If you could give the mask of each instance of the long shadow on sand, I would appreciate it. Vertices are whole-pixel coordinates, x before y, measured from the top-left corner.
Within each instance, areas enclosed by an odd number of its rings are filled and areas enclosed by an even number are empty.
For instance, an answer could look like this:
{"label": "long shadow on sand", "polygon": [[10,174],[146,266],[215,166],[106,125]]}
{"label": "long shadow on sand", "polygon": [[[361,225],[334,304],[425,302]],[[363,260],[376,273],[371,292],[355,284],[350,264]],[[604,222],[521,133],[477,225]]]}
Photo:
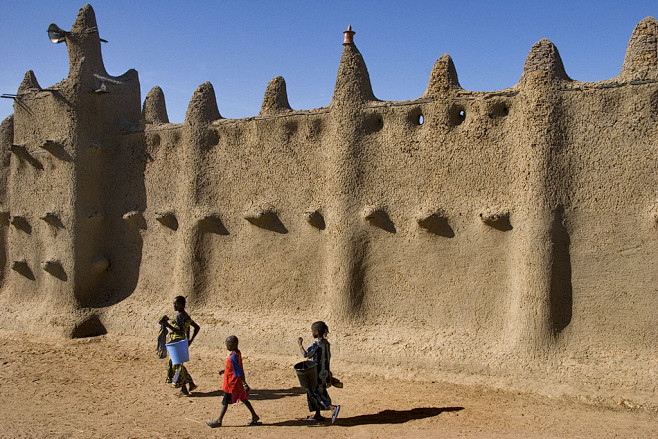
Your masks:
{"label": "long shadow on sand", "polygon": [[213,391],[207,392],[199,392],[195,390],[195,391],[191,392],[190,398],[191,397],[222,397],[224,393],[223,391],[218,389]]}
{"label": "long shadow on sand", "polygon": [[272,400],[279,399],[292,396],[305,395],[306,391],[300,387],[292,387],[288,389],[252,389],[249,393],[249,400]]}
{"label": "long shadow on sand", "polygon": [[[350,417],[339,417],[334,424],[348,427],[363,425],[382,424],[399,424],[414,420],[423,419],[436,416],[443,412],[450,412],[461,411],[465,407],[425,407],[423,408],[416,408],[409,410],[385,410],[375,414],[369,414]],[[328,422],[316,423],[303,419],[292,420],[269,424],[273,426],[319,426],[332,425]]]}
{"label": "long shadow on sand", "polygon": [[[252,389],[249,393],[249,400],[261,401],[264,400],[274,400],[292,396],[298,396],[306,393],[304,389],[299,387],[294,387],[287,389]],[[225,393],[220,389],[209,392],[198,392],[196,391],[192,392],[192,397],[221,397]]]}

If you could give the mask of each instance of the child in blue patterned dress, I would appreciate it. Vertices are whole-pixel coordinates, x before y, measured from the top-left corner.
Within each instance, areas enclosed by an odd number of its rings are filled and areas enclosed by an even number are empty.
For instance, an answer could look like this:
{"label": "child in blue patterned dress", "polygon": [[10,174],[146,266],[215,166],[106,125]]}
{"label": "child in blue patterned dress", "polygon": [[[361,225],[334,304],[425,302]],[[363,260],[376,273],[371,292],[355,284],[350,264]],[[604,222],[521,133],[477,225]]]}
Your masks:
{"label": "child in blue patterned dress", "polygon": [[317,321],[311,325],[312,334],[315,340],[308,349],[304,349],[302,337],[298,338],[298,345],[304,357],[313,360],[317,365],[318,378],[316,387],[312,389],[307,389],[307,399],[309,410],[315,413],[307,417],[307,420],[316,421],[321,421],[325,419],[321,414],[321,410],[331,410],[332,424],[336,419],[340,409],[340,405],[333,405],[327,391],[327,386],[331,386],[332,376],[330,369],[330,344],[326,338],[329,331],[327,325],[322,321]]}

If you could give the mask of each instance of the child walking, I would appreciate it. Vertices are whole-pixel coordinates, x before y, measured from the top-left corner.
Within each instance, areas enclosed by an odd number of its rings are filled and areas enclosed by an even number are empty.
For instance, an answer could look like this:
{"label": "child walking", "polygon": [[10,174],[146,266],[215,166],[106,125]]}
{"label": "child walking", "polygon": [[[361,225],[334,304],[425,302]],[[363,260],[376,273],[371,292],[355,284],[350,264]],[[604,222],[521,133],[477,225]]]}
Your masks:
{"label": "child walking", "polygon": [[312,389],[307,388],[307,399],[309,411],[315,413],[307,417],[307,420],[316,421],[321,421],[326,419],[321,415],[321,410],[331,410],[331,417],[332,423],[334,423],[340,411],[340,405],[333,405],[327,391],[327,386],[332,384],[332,375],[330,371],[330,344],[326,338],[329,331],[328,326],[322,321],[317,321],[311,325],[312,336],[316,339],[306,351],[303,346],[303,337],[298,338],[298,345],[304,357],[312,360],[317,364],[318,378],[316,387]]}
{"label": "child walking", "polygon": [[211,428],[221,427],[228,405],[236,403],[241,401],[251,413],[252,419],[246,426],[257,426],[263,424],[259,421],[260,417],[256,413],[252,405],[248,400],[248,392],[250,388],[246,382],[241,353],[238,347],[239,339],[235,336],[229,336],[226,340],[226,347],[230,352],[226,362],[225,370],[219,370],[220,375],[224,374],[223,389],[224,393],[221,410],[217,419],[205,422]]}
{"label": "child walking", "polygon": [[[186,301],[184,296],[177,296],[174,300],[174,309],[177,313],[173,322],[169,323],[169,319],[166,315],[161,318],[159,323],[172,331],[170,335],[170,342],[174,342],[188,339],[188,347],[197,335],[200,329],[199,325],[193,321],[185,309]],[[187,396],[197,387],[192,378],[183,364],[173,365],[170,358],[168,365],[168,373],[166,383],[172,383],[172,387],[181,389],[174,396]],[[190,327],[194,327],[194,331],[190,339]],[[189,391],[187,386],[189,383]]]}

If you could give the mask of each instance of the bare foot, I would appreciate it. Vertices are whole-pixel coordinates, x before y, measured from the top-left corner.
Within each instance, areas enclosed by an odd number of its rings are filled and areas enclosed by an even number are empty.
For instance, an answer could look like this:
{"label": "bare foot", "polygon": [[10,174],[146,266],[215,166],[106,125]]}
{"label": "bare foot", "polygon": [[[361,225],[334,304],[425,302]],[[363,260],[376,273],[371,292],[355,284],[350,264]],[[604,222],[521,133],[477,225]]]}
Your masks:
{"label": "bare foot", "polygon": [[182,397],[189,396],[189,393],[190,392],[181,390],[175,393],[174,392],[174,396],[178,397]]}
{"label": "bare foot", "polygon": [[222,424],[216,420],[210,420],[212,421],[207,421],[205,424],[211,428],[214,428],[221,427]]}

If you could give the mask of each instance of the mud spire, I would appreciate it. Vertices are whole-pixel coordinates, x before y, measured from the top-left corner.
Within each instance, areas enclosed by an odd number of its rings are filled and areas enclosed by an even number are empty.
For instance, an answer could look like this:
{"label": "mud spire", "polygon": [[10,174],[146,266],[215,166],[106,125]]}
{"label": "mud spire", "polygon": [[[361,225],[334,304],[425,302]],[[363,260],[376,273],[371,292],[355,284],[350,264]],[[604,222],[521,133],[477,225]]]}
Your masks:
{"label": "mud spire", "polygon": [[94,10],[90,4],[86,4],[80,9],[77,17],[71,29],[71,32],[78,33],[84,32],[90,30],[97,28],[97,23]]}
{"label": "mud spire", "polygon": [[458,79],[456,69],[450,55],[444,53],[435,63],[431,72],[430,77],[426,91],[422,97],[433,97],[452,88],[461,88]]}
{"label": "mud spire", "polygon": [[102,58],[99,33],[94,11],[91,5],[87,4],[81,8],[73,25],[65,40],[68,48],[70,69],[69,76],[75,76],[83,71],[86,71],[91,74],[97,73],[98,74],[107,75]]}
{"label": "mud spire", "polygon": [[284,78],[278,75],[269,82],[265,92],[260,113],[260,115],[270,115],[291,110],[287,95],[286,84]]}
{"label": "mud spire", "polygon": [[211,83],[206,81],[197,88],[194,93],[188,106],[185,119],[185,122],[191,124],[209,122],[220,119],[221,117],[217,104],[214,89]]}
{"label": "mud spire", "polygon": [[628,43],[624,62],[621,70],[620,77],[630,80],[658,79],[658,21],[653,17],[647,17],[637,24]]}
{"label": "mud spire", "polygon": [[565,71],[562,60],[556,47],[552,42],[547,39],[542,39],[533,45],[526,59],[523,70],[521,81],[526,80],[533,72],[545,72],[551,78],[555,80],[570,80]]}
{"label": "mud spire", "polygon": [[34,89],[41,90],[41,88],[39,84],[33,71],[29,69],[26,73],[23,80],[18,89],[19,94],[27,92]]}
{"label": "mud spire", "polygon": [[156,124],[169,123],[164,94],[162,90],[159,86],[154,86],[146,96],[143,106],[142,113],[144,120],[148,123]]}
{"label": "mud spire", "polygon": [[360,103],[377,100],[373,93],[369,76],[365,63],[361,54],[358,50],[353,42],[353,37],[354,33],[350,25],[345,33],[345,39],[343,43],[343,51],[338,71],[332,102],[331,106],[344,103]]}

